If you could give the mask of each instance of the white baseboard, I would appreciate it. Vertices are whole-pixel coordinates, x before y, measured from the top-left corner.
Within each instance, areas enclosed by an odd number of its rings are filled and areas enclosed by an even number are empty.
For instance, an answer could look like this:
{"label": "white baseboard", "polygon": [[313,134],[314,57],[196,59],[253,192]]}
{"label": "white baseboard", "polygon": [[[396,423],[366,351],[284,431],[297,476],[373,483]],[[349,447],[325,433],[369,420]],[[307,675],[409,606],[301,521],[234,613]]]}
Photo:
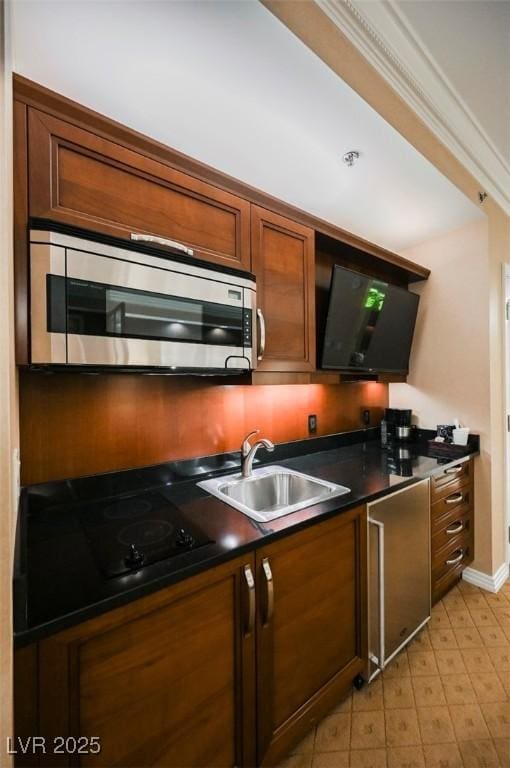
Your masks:
{"label": "white baseboard", "polygon": [[461,577],[467,582],[493,593],[497,593],[509,577],[509,566],[507,563],[503,563],[492,576],[488,575],[484,573],[469,567],[464,570]]}

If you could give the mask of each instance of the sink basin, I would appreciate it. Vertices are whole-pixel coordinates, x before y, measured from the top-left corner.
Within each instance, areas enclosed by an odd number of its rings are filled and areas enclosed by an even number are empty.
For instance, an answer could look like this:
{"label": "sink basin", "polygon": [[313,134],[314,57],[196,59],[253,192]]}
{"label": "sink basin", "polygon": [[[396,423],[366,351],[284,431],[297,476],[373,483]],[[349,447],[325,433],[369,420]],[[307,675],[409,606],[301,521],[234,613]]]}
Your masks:
{"label": "sink basin", "polygon": [[315,504],[350,492],[349,488],[303,474],[293,470],[278,466],[270,466],[254,470],[250,478],[244,478],[239,474],[199,482],[198,486],[257,521],[267,522]]}

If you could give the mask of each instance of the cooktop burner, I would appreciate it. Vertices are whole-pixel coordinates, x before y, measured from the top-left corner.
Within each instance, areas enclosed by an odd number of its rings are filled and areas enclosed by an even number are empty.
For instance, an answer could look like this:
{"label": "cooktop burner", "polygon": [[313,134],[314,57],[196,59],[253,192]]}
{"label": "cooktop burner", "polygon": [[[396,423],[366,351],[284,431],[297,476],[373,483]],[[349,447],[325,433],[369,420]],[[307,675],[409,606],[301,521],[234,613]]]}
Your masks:
{"label": "cooktop burner", "polygon": [[134,571],[156,562],[180,555],[188,551],[212,542],[196,526],[185,520],[174,505],[157,492],[144,492],[119,499],[115,501],[100,501],[88,505],[80,511],[80,519],[95,559],[100,569],[107,578],[113,578]]}
{"label": "cooktop burner", "polygon": [[163,520],[144,520],[129,525],[121,529],[117,537],[119,542],[128,546],[132,544],[136,546],[150,546],[160,543],[171,535],[174,529],[173,525],[167,521]]}

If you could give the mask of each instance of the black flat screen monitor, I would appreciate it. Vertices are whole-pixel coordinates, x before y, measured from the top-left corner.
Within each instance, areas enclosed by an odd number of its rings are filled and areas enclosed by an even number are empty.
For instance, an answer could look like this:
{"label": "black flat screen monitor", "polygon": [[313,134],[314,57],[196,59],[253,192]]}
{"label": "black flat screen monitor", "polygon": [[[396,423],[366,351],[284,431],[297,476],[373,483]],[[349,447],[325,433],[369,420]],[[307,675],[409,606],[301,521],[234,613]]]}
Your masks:
{"label": "black flat screen monitor", "polygon": [[419,296],[403,288],[389,284],[383,280],[366,275],[335,265],[332,275],[322,354],[322,368],[349,371],[407,373],[418,306]]}

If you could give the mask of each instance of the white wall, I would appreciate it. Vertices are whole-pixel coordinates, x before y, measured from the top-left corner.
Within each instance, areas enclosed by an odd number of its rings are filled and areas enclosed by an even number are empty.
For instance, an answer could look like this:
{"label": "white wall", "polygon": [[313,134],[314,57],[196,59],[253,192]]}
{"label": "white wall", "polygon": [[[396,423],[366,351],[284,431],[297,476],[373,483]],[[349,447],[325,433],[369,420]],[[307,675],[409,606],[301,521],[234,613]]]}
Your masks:
{"label": "white wall", "polygon": [[0,756],[1,768],[12,763],[5,753],[7,736],[12,734],[12,568],[16,500],[13,487],[12,454],[14,447],[18,445],[17,426],[17,414],[18,410],[13,347],[13,328],[14,308],[13,304],[12,243],[13,219],[12,194],[13,184],[12,167],[12,76],[8,30],[9,26],[8,6],[0,0],[0,231]]}
{"label": "white wall", "polygon": [[429,280],[411,287],[421,298],[410,364],[408,383],[391,385],[392,402],[411,403],[419,426],[433,428],[439,423],[449,423],[456,417],[479,433],[488,428],[489,410],[489,350],[488,346],[489,324],[489,272],[487,223],[481,221],[427,241],[406,251],[404,256],[432,269]]}
{"label": "white wall", "polygon": [[[451,423],[455,417],[480,435],[481,456],[476,462],[476,558],[473,567],[492,575],[491,486],[491,443],[489,325],[489,302],[490,280],[488,229],[486,221],[480,221],[427,241],[406,251],[405,256],[432,269],[429,280],[413,288],[421,298],[407,384],[390,384],[390,406],[398,408],[412,408],[417,423],[422,427],[435,429],[438,423]],[[493,515],[499,515],[501,510],[493,510]]]}

